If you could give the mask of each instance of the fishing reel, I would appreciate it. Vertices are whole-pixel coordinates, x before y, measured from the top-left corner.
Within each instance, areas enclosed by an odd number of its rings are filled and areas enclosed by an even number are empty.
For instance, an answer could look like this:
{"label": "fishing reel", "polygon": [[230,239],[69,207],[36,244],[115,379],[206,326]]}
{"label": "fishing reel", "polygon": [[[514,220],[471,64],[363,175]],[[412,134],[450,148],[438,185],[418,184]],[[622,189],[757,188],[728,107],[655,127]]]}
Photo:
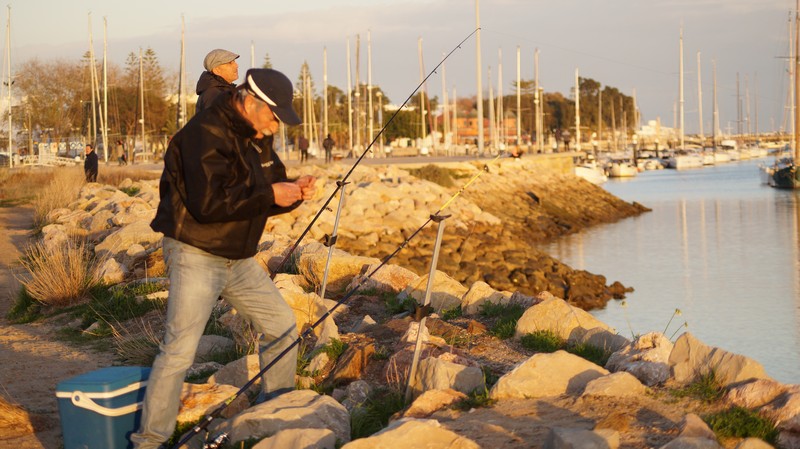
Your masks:
{"label": "fishing reel", "polygon": [[228,434],[223,432],[217,436],[211,441],[204,444],[203,449],[220,449],[230,439]]}

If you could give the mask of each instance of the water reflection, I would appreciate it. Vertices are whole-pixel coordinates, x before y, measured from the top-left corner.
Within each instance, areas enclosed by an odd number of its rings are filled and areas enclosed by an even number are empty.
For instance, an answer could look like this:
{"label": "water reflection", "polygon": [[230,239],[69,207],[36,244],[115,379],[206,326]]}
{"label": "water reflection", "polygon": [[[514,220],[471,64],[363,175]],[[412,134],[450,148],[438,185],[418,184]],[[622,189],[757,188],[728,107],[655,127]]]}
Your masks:
{"label": "water reflection", "polygon": [[800,203],[798,192],[784,192],[759,185],[756,162],[727,165],[689,172],[646,172],[627,184],[608,182],[606,189],[628,201],[637,201],[652,208],[652,212],[614,224],[602,226],[560,240],[544,249],[574,267],[605,275],[611,283],[616,280],[635,288],[623,308],[618,301],[593,314],[627,336],[656,330],[671,336],[683,322],[673,321],[670,329],[664,329],[674,310],[679,308],[692,333],[708,344],[751,357],[763,364],[770,375],[783,382],[800,383]]}

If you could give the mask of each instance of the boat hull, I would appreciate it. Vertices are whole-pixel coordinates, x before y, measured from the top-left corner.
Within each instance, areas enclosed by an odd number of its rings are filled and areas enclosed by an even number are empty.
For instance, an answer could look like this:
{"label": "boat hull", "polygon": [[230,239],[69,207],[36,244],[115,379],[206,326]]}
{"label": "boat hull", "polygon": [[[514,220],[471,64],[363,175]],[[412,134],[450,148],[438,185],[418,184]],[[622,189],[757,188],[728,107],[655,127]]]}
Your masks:
{"label": "boat hull", "polygon": [[795,164],[775,170],[772,176],[772,181],[771,185],[776,188],[783,189],[800,189],[800,172]]}

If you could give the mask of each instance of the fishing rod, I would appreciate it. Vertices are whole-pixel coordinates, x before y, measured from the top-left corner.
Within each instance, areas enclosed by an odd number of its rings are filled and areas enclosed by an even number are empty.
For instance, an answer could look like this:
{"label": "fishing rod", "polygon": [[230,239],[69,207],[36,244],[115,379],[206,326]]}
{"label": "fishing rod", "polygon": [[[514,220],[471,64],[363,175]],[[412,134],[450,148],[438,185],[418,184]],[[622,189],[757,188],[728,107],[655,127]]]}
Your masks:
{"label": "fishing rod", "polygon": [[[431,222],[443,220],[442,211],[446,208],[474,182],[487,171],[480,170],[470,180],[450,197],[437,211],[430,215],[428,219],[412,233],[391,253],[384,258],[368,275],[364,277],[349,291],[309,327],[305,330],[287,347],[255,375],[248,380],[240,389],[209,414],[176,444],[169,448],[174,449],[179,448],[208,427],[227,407],[248,390],[251,386],[294,348],[300,344],[303,340],[312,336],[314,329],[324,322],[328,317],[332,316],[336,309],[347,302],[353,295],[383,267],[401,251]],[[226,438],[225,433],[215,437],[215,441]],[[503,155],[499,153],[490,163],[497,161]],[[162,444],[160,448],[167,447]]]}
{"label": "fishing rod", "polygon": [[[476,28],[446,55],[425,77],[400,106],[391,116],[366,148],[357,159],[341,180],[344,184],[355,169],[360,163],[367,153],[371,152],[374,145],[380,138],[388,126],[408,103],[414,95],[438,69],[443,63],[471,37],[481,28]],[[321,215],[327,208],[343,184],[337,183],[336,187],[298,238],[278,265],[274,273],[270,274],[272,279],[283,268],[303,239],[307,234]]]}

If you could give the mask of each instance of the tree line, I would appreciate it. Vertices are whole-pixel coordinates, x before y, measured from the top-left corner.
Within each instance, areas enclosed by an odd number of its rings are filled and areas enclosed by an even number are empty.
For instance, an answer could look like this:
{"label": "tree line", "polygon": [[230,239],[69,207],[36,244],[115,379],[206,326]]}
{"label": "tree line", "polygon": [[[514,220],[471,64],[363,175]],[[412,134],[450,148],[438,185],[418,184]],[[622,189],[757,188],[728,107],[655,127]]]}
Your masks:
{"label": "tree line", "polygon": [[[27,138],[15,140],[54,141],[81,140],[98,142],[99,134],[92,136],[92,113],[100,115],[99,107],[93,108],[89,53],[78,61],[59,59],[44,61],[34,58],[24,62],[18,68],[14,82],[16,92],[21,100],[14,108],[14,117],[21,121]],[[122,66],[112,63],[107,64],[108,133],[110,141],[142,134],[139,54],[131,52]],[[177,130],[177,107],[178,73],[166,73],[153,49],[148,48],[142,52],[142,70],[145,135],[150,136],[172,136]],[[633,99],[612,86],[604,86],[590,78],[579,78],[581,125],[590,134],[602,126],[606,133],[613,128],[630,130],[637,124]],[[423,121],[417,108],[423,100],[427,111],[437,111],[441,99],[417,92],[409,103],[409,107],[399,111],[378,109],[391,103],[391,99],[378,86],[372,86],[373,136],[395,114],[394,119],[382,136],[386,143],[398,137],[419,137],[423,130],[427,135],[435,128],[442,131],[441,118],[434,113]],[[557,92],[545,92],[542,99],[544,110],[543,127],[546,134],[565,130],[574,131],[575,100]],[[345,90],[330,84],[327,88],[328,130],[341,148],[349,143],[348,96]],[[304,86],[310,86],[315,124],[314,139],[322,138],[323,92],[314,82],[306,62],[300,67],[296,84],[294,105],[301,117],[305,102],[303,98]],[[367,85],[362,83],[352,90],[350,100],[352,111],[353,141],[364,147],[373,140],[368,134]],[[533,80],[522,80],[520,84],[522,109],[518,113],[524,135],[533,136],[536,129]],[[477,105],[474,97],[456,100],[459,117],[475,116]],[[511,82],[513,93],[503,97],[507,112],[516,115],[516,82]],[[299,126],[288,129],[288,139],[295,140],[306,128]],[[95,93],[97,105],[102,105],[102,77],[101,86]],[[194,90],[194,80],[187,80],[186,92]],[[271,68],[270,58],[266,54],[262,67]],[[194,105],[189,103],[187,113],[190,118],[194,113]],[[98,61],[96,69],[98,74],[102,74],[102,65]],[[487,98],[483,110],[489,111]]]}

